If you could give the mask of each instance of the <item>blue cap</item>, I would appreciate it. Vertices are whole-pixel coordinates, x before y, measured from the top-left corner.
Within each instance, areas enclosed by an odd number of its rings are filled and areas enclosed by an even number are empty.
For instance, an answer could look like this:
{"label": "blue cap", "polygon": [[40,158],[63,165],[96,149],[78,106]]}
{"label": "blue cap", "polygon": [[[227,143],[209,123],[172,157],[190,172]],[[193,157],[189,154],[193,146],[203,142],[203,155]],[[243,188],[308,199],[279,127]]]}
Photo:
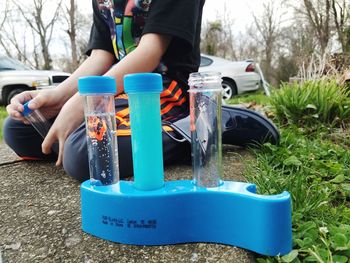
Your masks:
{"label": "blue cap", "polygon": [[124,91],[127,93],[142,93],[155,92],[159,93],[163,91],[162,77],[160,74],[154,73],[137,73],[133,74],[129,74],[124,76]]}
{"label": "blue cap", "polygon": [[25,117],[29,115],[29,114],[33,112],[33,110],[28,107],[28,105],[30,101],[26,102],[24,105],[23,103],[24,111],[22,113],[23,116]]}
{"label": "blue cap", "polygon": [[116,94],[116,82],[115,78],[107,76],[89,76],[87,77],[80,77],[78,80],[78,87],[79,93],[82,95],[97,94]]}

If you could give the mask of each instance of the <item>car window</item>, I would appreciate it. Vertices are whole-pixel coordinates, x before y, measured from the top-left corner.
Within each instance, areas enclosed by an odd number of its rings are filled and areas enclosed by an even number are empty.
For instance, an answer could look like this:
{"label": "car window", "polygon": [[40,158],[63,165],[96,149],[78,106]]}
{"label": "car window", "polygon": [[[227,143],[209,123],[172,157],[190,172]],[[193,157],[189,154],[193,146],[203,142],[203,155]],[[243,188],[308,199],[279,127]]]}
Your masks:
{"label": "car window", "polygon": [[6,57],[0,57],[0,71],[3,70],[29,70],[30,68],[26,66],[19,61]]}
{"label": "car window", "polygon": [[214,61],[209,58],[202,56],[201,55],[200,67],[207,66],[208,66],[213,63],[213,62]]}

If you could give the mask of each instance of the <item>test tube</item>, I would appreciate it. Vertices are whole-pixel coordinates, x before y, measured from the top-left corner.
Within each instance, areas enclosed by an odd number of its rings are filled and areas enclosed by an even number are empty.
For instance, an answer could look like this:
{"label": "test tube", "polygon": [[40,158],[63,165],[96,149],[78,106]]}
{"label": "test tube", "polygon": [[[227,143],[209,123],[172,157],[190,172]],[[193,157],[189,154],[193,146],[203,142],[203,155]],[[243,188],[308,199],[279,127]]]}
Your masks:
{"label": "test tube", "polygon": [[[50,129],[51,125],[47,119],[46,119],[38,109],[34,110],[30,109],[28,105],[30,101],[28,101],[24,104],[23,105],[24,109],[22,113],[22,115],[33,127],[41,136],[44,139]],[[58,154],[59,150],[59,146],[57,141],[51,147],[53,151],[57,154]]]}
{"label": "test tube", "polygon": [[196,186],[209,188],[219,186],[222,173],[222,153],[221,130],[221,103],[222,99],[221,74],[217,72],[204,72],[200,73],[191,73],[189,78],[190,94],[190,125],[191,135],[192,157],[193,179]]}
{"label": "test tube", "polygon": [[163,155],[162,146],[162,131],[160,109],[160,94],[163,88],[161,75],[153,73],[137,73],[124,76],[124,91],[128,94],[130,111],[131,136],[132,144],[132,150],[134,174],[134,187],[140,190],[154,190],[163,187],[164,183]]}
{"label": "test tube", "polygon": [[91,184],[96,186],[103,185],[110,185],[119,181],[119,168],[116,129],[114,96],[116,93],[116,82],[114,78],[105,76],[91,76],[87,77],[81,77],[78,81],[78,88],[79,92],[84,98],[84,109],[88,154],[90,178]]}

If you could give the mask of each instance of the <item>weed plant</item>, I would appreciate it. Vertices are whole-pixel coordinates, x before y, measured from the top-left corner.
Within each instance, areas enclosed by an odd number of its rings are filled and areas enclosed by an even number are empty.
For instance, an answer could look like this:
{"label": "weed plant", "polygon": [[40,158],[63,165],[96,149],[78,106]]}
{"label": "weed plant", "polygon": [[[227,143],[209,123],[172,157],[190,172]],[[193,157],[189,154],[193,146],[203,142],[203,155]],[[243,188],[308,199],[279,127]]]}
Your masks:
{"label": "weed plant", "polygon": [[280,89],[274,92],[271,98],[271,104],[274,108],[277,119],[283,124],[294,124],[300,126],[313,126],[323,124],[334,126],[343,125],[350,120],[350,103],[349,90],[344,86],[337,84],[335,80],[319,80],[317,81],[306,81],[301,84],[297,83],[289,84],[282,84]]}

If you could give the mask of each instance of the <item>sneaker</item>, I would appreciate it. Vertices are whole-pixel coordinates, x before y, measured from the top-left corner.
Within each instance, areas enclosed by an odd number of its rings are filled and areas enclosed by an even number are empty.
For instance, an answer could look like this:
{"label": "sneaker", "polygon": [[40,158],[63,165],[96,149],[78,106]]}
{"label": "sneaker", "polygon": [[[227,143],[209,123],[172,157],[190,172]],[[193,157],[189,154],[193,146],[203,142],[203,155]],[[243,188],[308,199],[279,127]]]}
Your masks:
{"label": "sneaker", "polygon": [[[236,107],[226,106],[222,106],[222,143],[239,146],[258,146],[266,143],[277,144],[279,143],[280,135],[278,130],[274,124],[268,119],[262,115],[254,111]],[[190,121],[190,117],[188,116],[173,122],[166,122],[162,124],[172,127],[177,134],[187,141],[191,143]]]}
{"label": "sneaker", "polygon": [[241,146],[254,145],[260,145],[266,143],[270,143],[275,145],[279,143],[280,135],[278,130],[276,126],[267,118],[257,112],[252,110],[229,106],[222,106],[222,144],[228,144]]}

